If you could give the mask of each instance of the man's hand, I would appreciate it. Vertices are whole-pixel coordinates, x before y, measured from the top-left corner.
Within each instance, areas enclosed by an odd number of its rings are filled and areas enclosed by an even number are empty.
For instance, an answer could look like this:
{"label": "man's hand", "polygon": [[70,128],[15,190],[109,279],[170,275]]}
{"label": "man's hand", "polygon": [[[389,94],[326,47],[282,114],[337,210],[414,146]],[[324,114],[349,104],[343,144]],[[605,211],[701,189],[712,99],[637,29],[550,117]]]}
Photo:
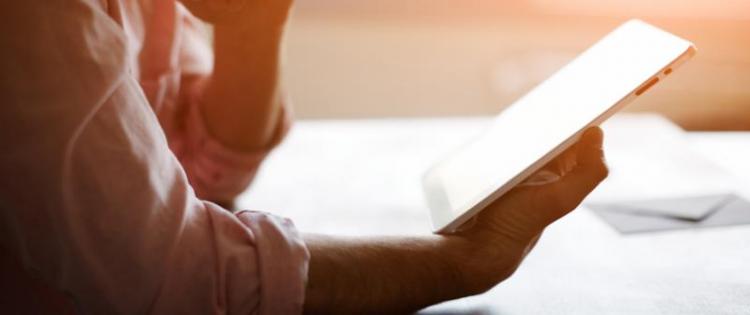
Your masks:
{"label": "man's hand", "polygon": [[586,131],[581,140],[545,167],[545,171],[558,170],[560,165],[574,161],[572,168],[555,181],[541,185],[522,185],[514,189],[480,213],[476,220],[476,225],[457,236],[465,238],[466,244],[463,251],[459,251],[456,259],[462,262],[465,271],[462,275],[468,290],[471,294],[485,291],[512,274],[526,255],[535,245],[545,227],[576,208],[581,202],[608,174],[602,150],[602,131],[597,126]]}
{"label": "man's hand", "polygon": [[534,245],[545,227],[574,209],[607,175],[602,152],[602,131],[598,128],[592,128],[586,132],[580,141],[547,166],[546,171],[555,170],[559,164],[572,164],[565,173],[558,171],[559,179],[540,185],[520,185],[481,212],[474,225],[455,235],[439,236],[347,239],[307,235],[306,242],[311,254],[305,305],[305,312],[311,314],[386,314],[407,313],[438,302],[483,292],[510,276]]}

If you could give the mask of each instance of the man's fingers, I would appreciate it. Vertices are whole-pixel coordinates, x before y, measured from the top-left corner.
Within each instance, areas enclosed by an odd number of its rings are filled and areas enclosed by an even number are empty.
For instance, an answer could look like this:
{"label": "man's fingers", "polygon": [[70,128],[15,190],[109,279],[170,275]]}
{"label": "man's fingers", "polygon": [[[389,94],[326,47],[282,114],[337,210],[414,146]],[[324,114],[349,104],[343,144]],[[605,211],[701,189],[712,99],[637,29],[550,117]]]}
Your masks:
{"label": "man's fingers", "polygon": [[602,172],[605,178],[607,174],[606,165],[604,162],[603,143],[603,133],[600,127],[591,127],[585,131],[583,135],[577,144],[578,164],[584,167],[593,166],[604,167],[604,169],[596,169],[596,171]]}
{"label": "man's fingers", "polygon": [[601,129],[596,126],[587,130],[578,142],[562,155],[574,155],[576,164],[558,180],[547,185],[520,192],[522,194],[526,193],[528,198],[537,200],[537,206],[535,210],[539,226],[543,228],[575,209],[592,190],[607,176],[608,172],[604,159],[602,147],[603,135]]}
{"label": "man's fingers", "polygon": [[555,194],[559,203],[558,208],[563,211],[558,217],[563,215],[577,207],[580,203],[608,174],[608,169],[605,162],[602,148],[603,134],[600,128],[594,127],[587,130],[576,145],[577,164],[573,170],[567,174],[559,181],[552,184],[551,194]]}
{"label": "man's fingers", "polygon": [[521,188],[531,186],[539,186],[549,184],[558,181],[579,164],[586,165],[595,165],[597,157],[591,154],[579,157],[579,151],[587,148],[602,155],[602,147],[603,135],[601,129],[597,127],[591,127],[585,131],[581,138],[577,142],[560,154],[534,174],[530,176],[523,182],[516,187]]}
{"label": "man's fingers", "polygon": [[[489,224],[499,231],[522,238],[530,238],[536,235],[548,225],[576,208],[587,195],[607,176],[608,171],[604,161],[602,146],[603,135],[601,129],[595,127],[586,131],[579,141],[563,154],[575,158],[573,167],[564,174],[558,180],[542,185],[529,185],[517,187],[512,190],[485,210],[482,215],[495,218],[489,219],[480,218],[477,224],[483,225]],[[556,160],[551,163],[558,163],[562,161]]]}

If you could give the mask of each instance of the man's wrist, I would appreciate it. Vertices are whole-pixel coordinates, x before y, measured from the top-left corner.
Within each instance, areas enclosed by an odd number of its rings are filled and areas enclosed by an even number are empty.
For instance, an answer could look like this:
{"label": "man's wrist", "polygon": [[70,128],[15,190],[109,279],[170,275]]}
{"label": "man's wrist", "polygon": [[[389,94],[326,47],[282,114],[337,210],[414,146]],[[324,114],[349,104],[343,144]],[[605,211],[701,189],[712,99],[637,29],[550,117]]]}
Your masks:
{"label": "man's wrist", "polygon": [[470,239],[459,235],[448,235],[439,237],[442,239],[438,241],[439,252],[443,254],[441,255],[446,271],[445,275],[448,282],[456,288],[455,298],[480,293],[480,285],[477,280],[477,275],[481,273],[478,267],[480,260],[476,257],[479,251],[479,246]]}
{"label": "man's wrist", "polygon": [[264,44],[257,41],[274,42],[279,42],[283,34],[286,24],[286,19],[265,17],[255,19],[254,15],[237,22],[220,24],[214,24],[214,31],[215,37],[228,38],[234,41],[238,44],[243,43],[248,43],[248,41],[253,41],[257,48],[258,44]]}
{"label": "man's wrist", "polygon": [[254,8],[247,9],[240,13],[236,14],[231,17],[211,22],[216,29],[233,29],[237,30],[248,29],[255,31],[273,32],[282,30],[288,19],[290,11],[290,6],[280,6],[278,7]]}
{"label": "man's wrist", "polygon": [[503,245],[496,243],[490,238],[485,238],[474,235],[470,237],[463,235],[446,235],[445,247],[441,250],[445,253],[446,264],[452,269],[451,279],[461,291],[461,296],[475,295],[485,292],[512,274],[517,267],[517,263],[512,259],[513,255],[505,252]]}
{"label": "man's wrist", "polygon": [[226,1],[216,0],[182,0],[182,3],[195,15],[203,20],[216,26],[235,26],[240,25],[249,21],[256,21],[266,23],[267,25],[276,24],[282,24],[286,21],[292,4],[292,0],[279,0],[269,1],[247,0]]}

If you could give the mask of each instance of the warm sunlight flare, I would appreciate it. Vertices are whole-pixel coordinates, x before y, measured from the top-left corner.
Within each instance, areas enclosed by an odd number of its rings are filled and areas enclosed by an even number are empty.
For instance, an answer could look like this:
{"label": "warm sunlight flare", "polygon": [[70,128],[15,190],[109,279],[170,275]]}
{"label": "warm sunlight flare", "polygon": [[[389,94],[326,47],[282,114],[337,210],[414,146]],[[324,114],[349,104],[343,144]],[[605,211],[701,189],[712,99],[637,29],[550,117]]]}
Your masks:
{"label": "warm sunlight flare", "polygon": [[[537,0],[533,1],[447,0],[373,1],[309,0],[300,2],[287,40],[289,61],[286,73],[291,93],[300,104],[297,113],[305,117],[372,117],[495,114],[582,51],[589,43],[606,34],[608,30],[631,18],[640,18],[690,39],[701,48],[701,54],[675,78],[633,105],[628,111],[658,111],[690,129],[750,129],[750,29],[750,1],[653,1]],[[312,72],[317,80],[310,84]]]}
{"label": "warm sunlight flare", "polygon": [[338,314],[493,315],[536,314],[654,314],[669,315],[750,314],[750,0],[0,0],[0,314],[244,314],[263,315]]}

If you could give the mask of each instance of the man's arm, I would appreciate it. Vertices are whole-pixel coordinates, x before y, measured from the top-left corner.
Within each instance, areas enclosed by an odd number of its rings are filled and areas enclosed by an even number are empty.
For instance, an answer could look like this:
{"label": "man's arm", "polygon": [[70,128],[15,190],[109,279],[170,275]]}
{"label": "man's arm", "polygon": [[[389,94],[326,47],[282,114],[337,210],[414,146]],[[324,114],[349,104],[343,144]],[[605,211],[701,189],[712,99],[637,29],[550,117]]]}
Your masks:
{"label": "man's arm", "polygon": [[366,239],[341,239],[312,235],[305,238],[311,256],[305,303],[305,313],[320,314],[407,313],[438,302],[483,292],[510,276],[535,244],[545,227],[577,207],[586,195],[608,174],[603,158],[601,129],[595,128],[586,133],[580,142],[557,159],[575,158],[577,166],[558,180],[549,184],[516,188],[483,211],[479,216],[474,227],[455,235],[447,236],[428,236],[416,238]]}
{"label": "man's arm", "polygon": [[[0,146],[6,149],[0,156],[0,255],[1,262],[18,262],[18,269],[9,271],[29,274],[73,301],[77,312],[88,314],[291,314],[301,312],[308,253],[301,239],[289,222],[261,213],[244,212],[233,214],[211,203],[196,198],[183,170],[168,146],[165,135],[129,68],[129,42],[123,29],[100,1],[49,0],[0,2],[0,28],[21,31],[0,33],[1,92],[4,101],[0,109]],[[48,299],[45,295],[33,294],[26,299],[30,302]],[[24,284],[11,283],[5,287],[23,288]]]}
{"label": "man's arm", "polygon": [[[200,17],[207,18],[214,26],[215,67],[209,83],[203,95],[201,109],[208,131],[220,142],[237,151],[251,151],[267,147],[281,118],[281,102],[278,84],[280,47],[286,19],[290,5],[290,1],[270,1],[266,3],[257,1],[246,1],[243,6],[237,9],[242,14],[235,18],[223,17],[207,17],[205,11],[198,8],[196,14]],[[189,8],[191,2],[186,2]]]}
{"label": "man's arm", "polygon": [[442,301],[457,298],[466,294],[465,288],[459,283],[462,279],[452,252],[461,248],[460,244],[461,240],[442,236],[428,236],[409,238],[398,237],[388,238],[345,239],[318,235],[306,235],[305,240],[311,254],[311,262],[309,267],[305,303],[306,314],[330,314],[405,313]]}
{"label": "man's arm", "polygon": [[[606,176],[601,150],[601,133],[597,128],[566,154],[578,154],[578,167],[557,181],[543,186],[517,188],[483,211],[476,226],[467,232],[452,236],[430,236],[414,238],[370,239],[347,239],[309,235],[305,240],[311,255],[304,310],[308,313],[334,314],[407,312],[442,301],[485,291],[509,276],[536,242],[544,227],[575,208],[586,195]],[[198,16],[214,24],[216,32],[216,68],[203,105],[203,113],[209,130],[218,139],[231,147],[251,150],[264,145],[270,137],[278,114],[278,51],[287,11],[278,9],[291,1],[265,2],[250,0],[229,2],[193,1],[185,0],[185,4]]]}

